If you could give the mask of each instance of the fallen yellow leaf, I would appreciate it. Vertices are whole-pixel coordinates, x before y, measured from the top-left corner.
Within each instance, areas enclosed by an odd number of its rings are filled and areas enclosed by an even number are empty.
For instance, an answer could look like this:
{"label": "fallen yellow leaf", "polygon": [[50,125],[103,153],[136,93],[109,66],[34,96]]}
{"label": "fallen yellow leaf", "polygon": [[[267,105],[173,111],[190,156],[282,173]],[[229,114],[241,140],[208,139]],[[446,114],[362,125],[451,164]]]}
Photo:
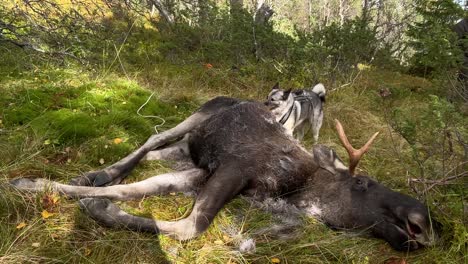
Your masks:
{"label": "fallen yellow leaf", "polygon": [[46,219],[54,215],[54,213],[51,213],[46,210],[43,210],[41,214],[42,218],[45,219]]}
{"label": "fallen yellow leaf", "polygon": [[274,263],[280,263],[281,262],[279,258],[271,258],[271,262]]}
{"label": "fallen yellow leaf", "polygon": [[24,222],[22,222],[16,226],[16,229],[21,229],[25,227],[26,226],[28,225]]}
{"label": "fallen yellow leaf", "polygon": [[123,142],[124,141],[120,138],[115,138],[113,141],[114,144],[119,144]]}
{"label": "fallen yellow leaf", "polygon": [[218,245],[222,245],[225,243],[221,240],[217,240],[213,242],[215,243],[214,244]]}
{"label": "fallen yellow leaf", "polygon": [[43,207],[44,210],[48,210],[51,208],[52,208],[57,205],[59,200],[59,196],[58,195],[54,193],[55,194],[45,194],[42,199],[42,203]]}
{"label": "fallen yellow leaf", "polygon": [[32,247],[38,248],[39,246],[40,248],[40,243],[36,242],[37,243],[32,243]]}

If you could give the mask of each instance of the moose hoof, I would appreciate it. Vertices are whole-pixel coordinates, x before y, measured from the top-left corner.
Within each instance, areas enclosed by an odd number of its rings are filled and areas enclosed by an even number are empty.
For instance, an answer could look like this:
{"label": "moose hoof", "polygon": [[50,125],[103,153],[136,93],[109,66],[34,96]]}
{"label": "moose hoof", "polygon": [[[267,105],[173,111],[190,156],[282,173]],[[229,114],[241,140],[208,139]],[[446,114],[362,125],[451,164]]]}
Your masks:
{"label": "moose hoof", "polygon": [[99,171],[88,172],[82,176],[76,177],[70,180],[69,184],[71,185],[78,186],[103,186],[112,181],[112,179],[110,175],[105,171],[103,170]]}
{"label": "moose hoof", "polygon": [[47,181],[42,179],[33,179],[23,178],[20,178],[12,180],[10,182],[11,186],[12,185],[16,188],[21,190],[25,190],[34,191],[43,190],[46,186]]}
{"label": "moose hoof", "polygon": [[92,198],[84,198],[79,201],[79,205],[82,210],[86,211],[91,218],[104,225],[110,227],[114,226],[119,223],[117,219],[121,209],[113,203],[108,199]]}

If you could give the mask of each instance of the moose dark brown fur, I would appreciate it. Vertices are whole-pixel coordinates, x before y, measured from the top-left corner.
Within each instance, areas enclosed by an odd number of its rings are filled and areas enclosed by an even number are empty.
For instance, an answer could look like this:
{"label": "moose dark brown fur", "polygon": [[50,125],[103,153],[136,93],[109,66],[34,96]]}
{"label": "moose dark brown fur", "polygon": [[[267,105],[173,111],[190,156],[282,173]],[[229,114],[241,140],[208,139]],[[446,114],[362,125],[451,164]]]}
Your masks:
{"label": "moose dark brown fur", "polygon": [[[262,104],[223,97],[219,97],[205,103],[198,111],[174,128],[153,136],[141,147],[122,160],[101,171],[93,172],[72,180],[71,185],[62,184],[45,180],[15,179],[11,183],[19,189],[37,191],[50,188],[67,196],[81,198],[80,205],[93,218],[106,226],[127,228],[138,231],[146,231],[165,234],[181,240],[191,239],[206,230],[220,209],[237,195],[241,194],[260,200],[272,197],[281,197],[307,214],[319,218],[332,227],[342,229],[367,230],[373,235],[384,239],[396,250],[412,250],[424,245],[434,244],[435,238],[427,208],[414,198],[391,190],[366,176],[353,175],[331,148],[321,145],[314,146],[311,152],[306,151],[298,142],[288,135],[270,112]],[[197,191],[196,202],[190,215],[182,220],[171,222],[135,216],[125,213],[108,199],[118,199],[122,200],[137,199],[147,196],[188,191]],[[156,176],[143,181],[126,185],[117,185],[143,157],[147,159],[171,158],[193,160],[193,169]],[[154,150],[158,147],[181,138],[178,142],[165,148]]]}

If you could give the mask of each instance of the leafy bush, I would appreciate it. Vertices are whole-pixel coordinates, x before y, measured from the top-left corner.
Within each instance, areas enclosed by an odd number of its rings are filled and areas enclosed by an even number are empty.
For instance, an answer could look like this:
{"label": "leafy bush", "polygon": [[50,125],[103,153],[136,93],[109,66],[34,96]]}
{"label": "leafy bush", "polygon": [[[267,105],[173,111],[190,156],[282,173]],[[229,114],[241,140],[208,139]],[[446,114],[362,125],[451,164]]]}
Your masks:
{"label": "leafy bush", "polygon": [[302,74],[299,78],[304,82],[311,83],[320,81],[323,79],[333,80],[346,78],[351,72],[357,68],[358,63],[370,63],[378,50],[376,35],[360,17],[352,20],[346,20],[341,26],[337,23],[333,23],[309,34],[303,33],[299,33],[299,40],[295,47],[294,52],[287,64],[288,64],[291,75],[295,73]]}
{"label": "leafy bush", "polygon": [[393,127],[408,143],[411,148],[411,155],[417,166],[415,171],[410,172],[417,179],[415,182],[422,184],[422,192],[426,192],[435,187],[439,184],[443,185],[444,181],[451,180],[455,180],[461,177],[465,177],[466,171],[466,155],[468,155],[464,140],[468,137],[468,132],[465,125],[466,119],[455,109],[454,105],[435,95],[431,95],[427,100],[428,107],[422,111],[420,115],[416,116],[410,113],[415,109],[404,109],[396,108],[393,113]]}
{"label": "leafy bush", "polygon": [[411,58],[410,63],[412,66],[411,72],[426,76],[443,73],[457,68],[463,59],[463,54],[459,46],[459,42],[455,33],[452,29],[456,21],[463,17],[463,11],[460,6],[451,0],[442,0],[438,1],[428,0],[418,0],[416,3],[416,13],[420,16],[420,20],[411,25],[408,34],[411,39],[409,45],[414,49],[414,54]]}

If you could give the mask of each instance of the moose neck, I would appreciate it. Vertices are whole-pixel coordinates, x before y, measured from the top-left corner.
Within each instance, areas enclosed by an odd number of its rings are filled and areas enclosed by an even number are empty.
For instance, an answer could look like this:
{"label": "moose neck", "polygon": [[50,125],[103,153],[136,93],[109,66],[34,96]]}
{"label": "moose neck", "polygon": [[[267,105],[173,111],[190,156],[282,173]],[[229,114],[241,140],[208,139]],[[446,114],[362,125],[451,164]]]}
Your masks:
{"label": "moose neck", "polygon": [[345,224],[342,219],[348,219],[348,212],[352,214],[352,210],[347,210],[350,208],[343,208],[345,204],[349,202],[349,192],[342,190],[349,190],[353,179],[347,168],[339,158],[334,151],[327,147],[322,145],[315,145],[311,152],[311,158],[309,162],[315,164],[316,170],[309,172],[310,174],[306,184],[299,192],[287,197],[288,202],[295,205],[299,209],[309,216],[319,218],[331,226],[340,227],[344,227]]}

